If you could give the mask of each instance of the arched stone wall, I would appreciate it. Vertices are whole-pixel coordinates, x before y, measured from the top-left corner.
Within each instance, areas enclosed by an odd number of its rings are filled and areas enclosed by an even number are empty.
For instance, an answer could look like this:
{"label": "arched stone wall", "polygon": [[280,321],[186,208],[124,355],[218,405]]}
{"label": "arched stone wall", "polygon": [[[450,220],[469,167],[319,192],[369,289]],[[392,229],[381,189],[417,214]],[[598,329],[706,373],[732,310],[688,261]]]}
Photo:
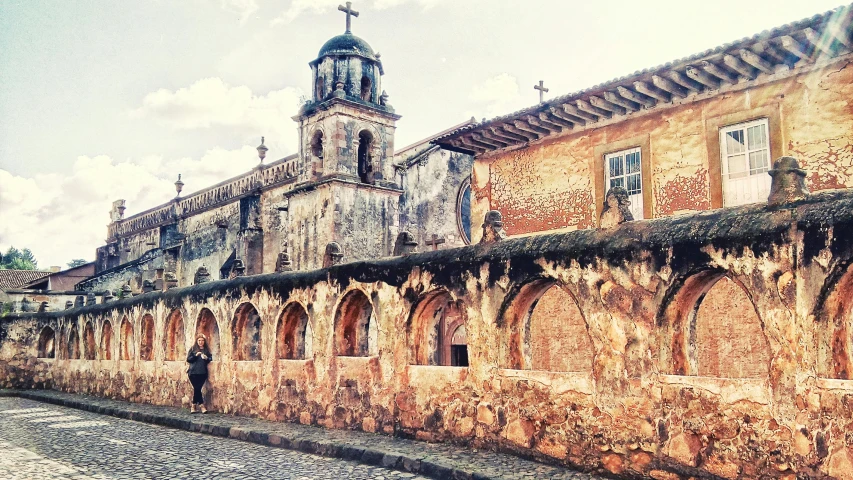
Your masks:
{"label": "arched stone wall", "polygon": [[127,316],[123,316],[120,326],[119,360],[132,360],[135,352],[134,331],[133,325],[130,321]]}
{"label": "arched stone wall", "polygon": [[367,356],[373,354],[369,340],[370,332],[370,325],[375,316],[372,304],[366,294],[359,290],[353,290],[344,295],[338,306],[335,316],[335,336],[336,354],[342,356]]}
{"label": "arched stone wall", "polygon": [[155,343],[155,325],[153,316],[147,313],[143,315],[140,321],[140,337],[139,358],[143,361],[153,361],[155,353],[154,351]]}
{"label": "arched stone wall", "polygon": [[50,327],[46,326],[40,332],[37,345],[37,354],[38,358],[45,358],[52,359],[56,357],[55,346],[56,335],[54,330]]}
{"label": "arched stone wall", "polygon": [[231,325],[233,361],[255,361],[262,360],[263,356],[263,321],[254,305],[246,301],[238,307],[234,315]]}
{"label": "arched stone wall", "polygon": [[187,353],[183,315],[180,309],[174,309],[167,318],[164,335],[164,348],[166,361],[186,361]]}
{"label": "arched stone wall", "polygon": [[308,314],[304,307],[298,302],[292,302],[284,308],[279,318],[276,339],[276,348],[279,359],[291,359],[293,360],[306,358],[306,343],[312,339],[306,337],[306,330],[308,326],[309,320]]}
{"label": "arched stone wall", "polygon": [[218,359],[220,355],[220,333],[218,323],[213,313],[210,309],[205,307],[199,313],[196,326],[195,336],[203,335],[208,343],[213,356]]}
{"label": "arched stone wall", "polygon": [[[410,364],[424,365],[460,366],[453,365],[452,344],[453,335],[461,327],[465,326],[464,309],[460,307],[447,290],[437,290],[421,296],[420,300],[414,306],[408,325]],[[467,340],[463,344],[460,340],[458,347],[465,347],[466,367],[467,365]],[[461,334],[458,338],[468,338]]]}
{"label": "arched stone wall", "polygon": [[89,360],[93,360],[97,359],[97,344],[95,338],[94,326],[90,320],[85,325],[84,330],[83,343],[84,359]]}
{"label": "arched stone wall", "polygon": [[100,358],[103,360],[113,360],[113,331],[111,322],[108,320],[104,320],[101,331],[100,350]]}

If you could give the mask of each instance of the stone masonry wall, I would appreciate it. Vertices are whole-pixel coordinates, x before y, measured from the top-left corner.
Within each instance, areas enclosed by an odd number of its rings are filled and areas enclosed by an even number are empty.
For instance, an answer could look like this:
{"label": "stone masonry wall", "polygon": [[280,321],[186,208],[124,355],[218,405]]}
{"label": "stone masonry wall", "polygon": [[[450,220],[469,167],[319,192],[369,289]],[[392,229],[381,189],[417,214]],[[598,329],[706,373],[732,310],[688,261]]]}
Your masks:
{"label": "stone masonry wall", "polygon": [[[163,405],[188,405],[191,392],[178,346],[188,347],[197,331],[205,332],[214,346],[209,404],[218,411],[497,449],[628,478],[683,478],[853,478],[853,356],[853,301],[853,191],[828,191],[796,204],[773,207],[761,204],[623,224],[619,227],[535,236],[381,260],[349,263],[322,270],[253,276],[152,293],[93,306],[51,313],[0,318],[0,385],[7,387],[45,387]],[[461,313],[467,333],[468,367],[443,366],[431,360],[436,312],[451,305]],[[55,332],[57,359],[37,358],[50,332]],[[152,360],[139,358],[151,350]]]}

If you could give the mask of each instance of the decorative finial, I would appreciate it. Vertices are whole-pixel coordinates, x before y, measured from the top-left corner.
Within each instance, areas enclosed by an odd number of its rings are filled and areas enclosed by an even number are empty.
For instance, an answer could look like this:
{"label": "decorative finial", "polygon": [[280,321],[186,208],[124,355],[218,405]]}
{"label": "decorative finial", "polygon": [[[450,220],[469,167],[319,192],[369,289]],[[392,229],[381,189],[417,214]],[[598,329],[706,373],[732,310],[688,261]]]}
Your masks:
{"label": "decorative finial", "polygon": [[264,161],[268,148],[264,145],[265,137],[262,136],[261,140],[261,144],[257,147],[258,154],[261,163]]}
{"label": "decorative finial", "polygon": [[549,89],[544,87],[544,81],[540,79],[539,84],[540,85],[536,85],[535,84],[534,89],[539,91],[539,96],[540,98],[539,103],[543,103],[544,101],[544,93],[549,91]]}
{"label": "decorative finial", "polygon": [[351,9],[352,2],[346,2],[346,6],[339,5],[338,10],[346,13],[346,29],[345,34],[351,34],[351,16],[358,17],[360,12]]}
{"label": "decorative finial", "polygon": [[177,181],[175,182],[175,186],[177,194],[176,197],[180,196],[184,183],[181,179],[181,174],[179,174],[178,177]]}

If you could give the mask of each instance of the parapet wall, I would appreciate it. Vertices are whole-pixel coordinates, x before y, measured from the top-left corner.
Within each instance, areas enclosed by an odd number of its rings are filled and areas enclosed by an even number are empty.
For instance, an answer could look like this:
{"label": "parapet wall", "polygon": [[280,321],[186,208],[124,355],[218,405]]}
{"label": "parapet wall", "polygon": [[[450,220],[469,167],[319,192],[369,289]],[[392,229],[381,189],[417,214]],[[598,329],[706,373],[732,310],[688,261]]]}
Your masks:
{"label": "parapet wall", "polygon": [[625,224],[618,227],[529,237],[311,271],[253,276],[152,293],[89,307],[0,318],[0,387],[46,387],[164,405],[188,405],[191,394],[184,357],[196,333],[204,333],[214,346],[208,401],[218,411],[472,445],[509,451],[583,469],[641,478],[853,478],[853,377],[851,303],[853,283],[853,191],[830,191],[781,207],[755,205]]}

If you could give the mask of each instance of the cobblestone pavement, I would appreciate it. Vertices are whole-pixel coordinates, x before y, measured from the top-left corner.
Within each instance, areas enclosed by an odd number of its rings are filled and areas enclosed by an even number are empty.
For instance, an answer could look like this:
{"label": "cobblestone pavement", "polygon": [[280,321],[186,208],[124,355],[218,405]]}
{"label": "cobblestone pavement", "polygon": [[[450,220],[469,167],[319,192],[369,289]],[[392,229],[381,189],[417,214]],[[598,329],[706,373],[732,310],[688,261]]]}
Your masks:
{"label": "cobblestone pavement", "polygon": [[[383,479],[406,478],[471,479],[475,480],[552,479],[595,480],[603,477],[527,460],[511,455],[438,443],[430,443],[356,431],[337,430],[284,422],[272,422],[254,418],[218,414],[190,415],[186,409],[135,403],[50,390],[0,390],[0,440],[45,456],[50,460],[61,460],[73,466],[79,466],[68,459],[53,456],[47,445],[36,444],[41,451],[20,443],[20,438],[38,438],[42,429],[73,442],[76,436],[85,439],[121,425],[131,425],[138,430],[144,427],[155,427],[171,458],[193,458],[192,467],[215,461],[233,462],[248,468],[259,466],[257,474],[215,467],[211,471],[225,475],[218,477],[204,469],[204,478],[298,478]],[[113,477],[106,478],[193,478],[191,467],[179,471],[188,472],[184,477],[168,474],[168,467],[162,466],[157,475]],[[207,445],[228,445],[215,451],[220,453],[207,455],[208,449],[188,448],[188,440],[174,441],[173,437],[187,439]],[[244,452],[264,452],[262,458],[269,456],[277,459],[272,467],[264,461],[245,461]],[[105,439],[100,447],[92,447],[97,452],[126,448]],[[42,409],[16,414],[4,414],[1,410],[18,409],[19,404]],[[78,429],[48,426],[54,423],[72,423],[83,422]],[[152,457],[140,462],[130,455],[128,462],[137,464],[137,473],[139,465],[156,464]],[[157,441],[143,437],[150,450],[159,451]],[[0,453],[0,479],[5,479],[4,460]],[[127,441],[120,433],[108,437],[118,441]],[[98,454],[99,461],[110,463],[104,454]],[[8,432],[16,431],[16,438],[7,438]],[[15,430],[7,430],[6,426],[11,420]],[[146,423],[127,422],[121,419],[137,420]],[[202,452],[193,457],[186,452]],[[105,426],[89,422],[106,422]],[[201,432],[207,435],[200,436],[191,432]],[[58,478],[77,478],[72,475]],[[19,478],[40,478],[25,476]]]}
{"label": "cobblestone pavement", "polygon": [[425,479],[412,474],[289,450],[258,445],[230,439],[188,432],[95,414],[18,398],[0,398],[0,478],[7,480],[78,479],[231,479]]}

